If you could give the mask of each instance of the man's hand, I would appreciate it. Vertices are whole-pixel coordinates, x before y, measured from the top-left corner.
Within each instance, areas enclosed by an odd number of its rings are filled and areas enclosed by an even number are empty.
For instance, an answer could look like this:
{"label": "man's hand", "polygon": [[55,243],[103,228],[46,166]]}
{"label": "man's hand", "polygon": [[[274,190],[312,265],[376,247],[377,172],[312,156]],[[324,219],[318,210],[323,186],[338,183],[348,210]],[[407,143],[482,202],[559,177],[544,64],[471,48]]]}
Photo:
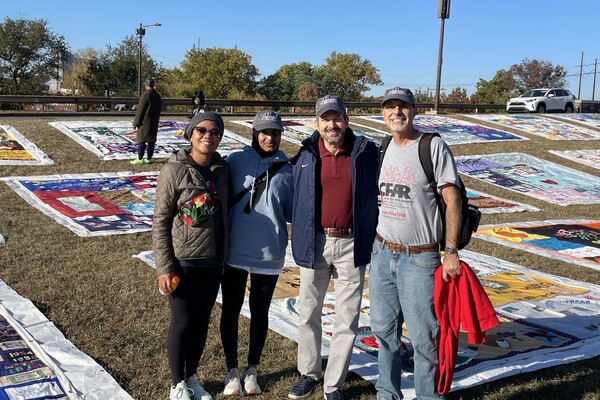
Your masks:
{"label": "man's hand", "polygon": [[452,254],[445,254],[443,258],[443,277],[444,281],[449,282],[454,278],[460,275],[460,262],[457,252]]}

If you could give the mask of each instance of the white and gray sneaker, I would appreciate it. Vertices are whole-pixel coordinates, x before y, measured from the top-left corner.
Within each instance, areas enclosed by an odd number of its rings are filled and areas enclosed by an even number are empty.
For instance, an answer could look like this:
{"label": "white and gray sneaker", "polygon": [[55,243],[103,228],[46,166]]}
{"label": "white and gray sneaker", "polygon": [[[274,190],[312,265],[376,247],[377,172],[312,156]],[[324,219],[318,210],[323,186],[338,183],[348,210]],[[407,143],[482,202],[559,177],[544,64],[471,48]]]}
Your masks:
{"label": "white and gray sneaker", "polygon": [[239,370],[236,368],[232,368],[228,372],[224,382],[225,386],[223,393],[225,395],[242,395],[242,390]]}
{"label": "white and gray sneaker", "polygon": [[185,381],[182,381],[175,386],[171,386],[169,400],[192,400],[192,396],[193,392],[190,388],[188,388]]}
{"label": "white and gray sneaker", "polygon": [[186,380],[187,387],[193,391],[191,398],[193,400],[213,400],[213,397],[204,389],[203,384],[200,380],[198,380],[196,376],[191,376]]}
{"label": "white and gray sneaker", "polygon": [[247,395],[256,395],[262,393],[261,389],[257,381],[257,369],[254,367],[249,367],[244,370],[242,375],[242,379],[244,386],[244,393]]}

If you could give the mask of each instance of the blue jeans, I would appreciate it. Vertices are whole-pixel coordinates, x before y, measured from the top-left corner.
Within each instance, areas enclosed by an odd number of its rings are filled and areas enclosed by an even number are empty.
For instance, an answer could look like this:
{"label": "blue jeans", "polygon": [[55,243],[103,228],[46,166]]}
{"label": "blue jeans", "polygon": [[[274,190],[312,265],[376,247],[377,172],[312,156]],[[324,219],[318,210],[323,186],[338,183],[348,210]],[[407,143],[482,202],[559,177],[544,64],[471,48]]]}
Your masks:
{"label": "blue jeans", "polygon": [[373,245],[369,278],[370,319],[372,330],[379,344],[378,357],[379,376],[376,386],[378,400],[398,400],[403,398],[401,391],[401,360],[402,350],[401,346],[402,326],[405,321],[414,353],[414,376],[416,395],[419,400],[430,399],[444,399],[437,393],[436,386],[437,349],[439,338],[439,325],[435,315],[433,303],[434,289],[434,272],[440,264],[440,256],[438,252],[428,252],[417,254],[411,254],[394,252],[383,246],[379,241],[375,240]]}

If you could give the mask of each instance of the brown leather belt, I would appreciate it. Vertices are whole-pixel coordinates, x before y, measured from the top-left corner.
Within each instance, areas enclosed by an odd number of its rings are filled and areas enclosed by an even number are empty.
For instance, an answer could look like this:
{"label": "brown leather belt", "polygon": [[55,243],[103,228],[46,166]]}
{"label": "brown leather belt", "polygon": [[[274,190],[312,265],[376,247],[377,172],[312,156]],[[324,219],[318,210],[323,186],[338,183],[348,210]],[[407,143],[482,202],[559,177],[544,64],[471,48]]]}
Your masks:
{"label": "brown leather belt", "polygon": [[353,230],[350,228],[329,228],[317,227],[317,231],[326,235],[326,236],[335,237],[340,237],[349,236],[352,234]]}
{"label": "brown leather belt", "polygon": [[439,251],[439,244],[415,245],[411,245],[407,246],[386,241],[382,236],[376,233],[376,240],[380,242],[391,251],[398,252],[406,253],[408,247],[408,254],[417,254],[427,252]]}

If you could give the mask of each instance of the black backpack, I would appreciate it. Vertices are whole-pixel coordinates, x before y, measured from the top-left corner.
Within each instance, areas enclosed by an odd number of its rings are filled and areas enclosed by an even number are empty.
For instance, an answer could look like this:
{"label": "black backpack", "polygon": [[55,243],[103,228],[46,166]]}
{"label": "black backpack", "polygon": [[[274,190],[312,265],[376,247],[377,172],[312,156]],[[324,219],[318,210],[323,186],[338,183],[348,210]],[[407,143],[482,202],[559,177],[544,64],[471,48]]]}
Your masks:
{"label": "black backpack", "polygon": [[[445,204],[438,192],[434,172],[433,163],[431,157],[431,142],[433,137],[439,137],[439,133],[423,133],[419,143],[419,158],[423,169],[429,181],[442,217],[443,232],[441,244],[441,249],[445,248]],[[481,216],[481,213],[477,207],[469,204],[465,186],[459,176],[459,189],[462,206],[461,214],[462,216],[461,223],[457,245],[458,249],[463,249],[469,242],[473,234],[478,228]],[[383,157],[392,138],[392,135],[384,139],[380,147],[379,158],[379,171],[383,161]]]}

